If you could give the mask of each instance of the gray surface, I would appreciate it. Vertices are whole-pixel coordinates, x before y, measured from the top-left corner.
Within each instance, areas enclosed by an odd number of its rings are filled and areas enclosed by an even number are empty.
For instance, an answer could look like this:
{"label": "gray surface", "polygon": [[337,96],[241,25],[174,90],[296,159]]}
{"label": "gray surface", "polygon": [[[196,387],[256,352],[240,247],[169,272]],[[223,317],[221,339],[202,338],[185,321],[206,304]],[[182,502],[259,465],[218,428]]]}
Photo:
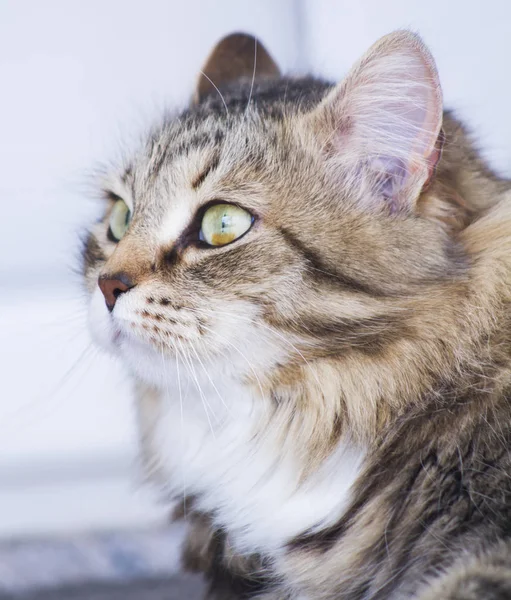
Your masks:
{"label": "gray surface", "polygon": [[78,586],[55,588],[23,594],[5,595],[0,595],[0,600],[202,600],[205,588],[204,583],[196,576],[182,574],[169,579],[138,581],[115,585],[89,584]]}
{"label": "gray surface", "polygon": [[127,585],[128,581],[168,580],[180,573],[180,545],[184,530],[182,526],[174,525],[165,528],[141,531],[127,531],[92,533],[59,538],[0,541],[0,595],[28,594],[45,589],[61,589],[93,582],[109,585]]}

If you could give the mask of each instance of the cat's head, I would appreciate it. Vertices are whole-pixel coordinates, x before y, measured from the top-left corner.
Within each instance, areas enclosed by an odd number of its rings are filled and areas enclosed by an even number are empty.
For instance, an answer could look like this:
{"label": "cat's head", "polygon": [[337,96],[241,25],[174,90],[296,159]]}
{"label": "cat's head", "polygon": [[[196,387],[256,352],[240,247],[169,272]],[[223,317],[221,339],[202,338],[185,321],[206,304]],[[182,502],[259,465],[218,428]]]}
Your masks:
{"label": "cat's head", "polygon": [[123,359],[135,376],[155,385],[162,385],[162,357],[181,356],[210,365],[228,375],[256,379],[263,384],[320,361],[342,361],[346,367],[380,361],[401,344],[413,359],[414,314],[434,309],[437,290],[456,277],[461,261],[449,229],[430,207],[427,189],[432,183],[441,151],[442,97],[434,60],[418,37],[408,32],[395,32],[376,43],[337,86],[310,79],[283,78],[265,49],[248,36],[230,36],[219,44],[205,66],[191,107],[178,116],[164,119],[148,136],[145,144],[135,156],[105,180],[106,211],[103,219],[93,227],[84,254],[85,275],[90,295],[90,324],[99,341]]}

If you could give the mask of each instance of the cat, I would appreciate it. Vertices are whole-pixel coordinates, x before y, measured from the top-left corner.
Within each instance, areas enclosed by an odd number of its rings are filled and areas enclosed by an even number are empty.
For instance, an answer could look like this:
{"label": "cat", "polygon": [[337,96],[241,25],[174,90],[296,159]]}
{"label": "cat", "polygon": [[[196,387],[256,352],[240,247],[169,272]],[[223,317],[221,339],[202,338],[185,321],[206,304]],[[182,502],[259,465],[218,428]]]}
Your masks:
{"label": "cat", "polygon": [[132,159],[104,174],[105,217],[91,228],[82,254],[91,328],[97,343],[120,358],[134,383],[142,461],[148,479],[190,524],[183,561],[209,578],[209,598],[256,598],[262,600],[502,599],[511,597],[511,183],[496,176],[480,158],[463,126],[444,109],[438,74],[431,54],[417,34],[398,30],[376,42],[338,85],[313,78],[284,77],[260,41],[242,33],[226,37],[215,47],[199,77],[191,107],[158,122]]}

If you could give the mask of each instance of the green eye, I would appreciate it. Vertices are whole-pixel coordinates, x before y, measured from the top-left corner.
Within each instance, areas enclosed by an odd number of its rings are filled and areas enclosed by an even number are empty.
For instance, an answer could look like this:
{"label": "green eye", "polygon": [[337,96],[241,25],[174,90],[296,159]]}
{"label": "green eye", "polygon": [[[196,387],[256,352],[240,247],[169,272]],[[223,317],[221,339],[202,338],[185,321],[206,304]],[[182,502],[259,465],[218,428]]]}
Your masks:
{"label": "green eye", "polygon": [[114,240],[117,241],[121,240],[128,228],[131,218],[131,211],[123,200],[119,199],[115,203],[112,209],[109,222],[109,232]]}
{"label": "green eye", "polygon": [[230,204],[218,204],[211,207],[205,212],[202,220],[199,238],[203,241],[212,246],[222,246],[231,243],[245,234],[250,228],[254,220],[251,214],[247,211],[237,206]]}

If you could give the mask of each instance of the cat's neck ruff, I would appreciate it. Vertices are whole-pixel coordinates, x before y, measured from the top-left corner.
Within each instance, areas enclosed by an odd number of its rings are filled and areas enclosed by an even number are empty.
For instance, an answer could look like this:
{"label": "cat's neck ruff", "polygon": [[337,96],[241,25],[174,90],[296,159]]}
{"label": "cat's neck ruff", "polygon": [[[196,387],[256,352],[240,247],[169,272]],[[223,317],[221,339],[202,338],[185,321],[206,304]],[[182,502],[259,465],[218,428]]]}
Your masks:
{"label": "cat's neck ruff", "polygon": [[142,393],[139,406],[142,438],[145,442],[143,453],[154,480],[175,500],[180,501],[186,496],[194,496],[194,507],[211,514],[215,523],[226,530],[237,551],[276,554],[294,537],[306,531],[322,528],[334,522],[341,516],[350,500],[350,489],[360,470],[364,455],[363,450],[341,440],[317,470],[304,477],[305,466],[297,448],[279,435],[279,428],[272,426],[260,397],[247,386],[233,379],[213,376],[198,364],[175,361],[167,365],[168,372],[165,387]]}

